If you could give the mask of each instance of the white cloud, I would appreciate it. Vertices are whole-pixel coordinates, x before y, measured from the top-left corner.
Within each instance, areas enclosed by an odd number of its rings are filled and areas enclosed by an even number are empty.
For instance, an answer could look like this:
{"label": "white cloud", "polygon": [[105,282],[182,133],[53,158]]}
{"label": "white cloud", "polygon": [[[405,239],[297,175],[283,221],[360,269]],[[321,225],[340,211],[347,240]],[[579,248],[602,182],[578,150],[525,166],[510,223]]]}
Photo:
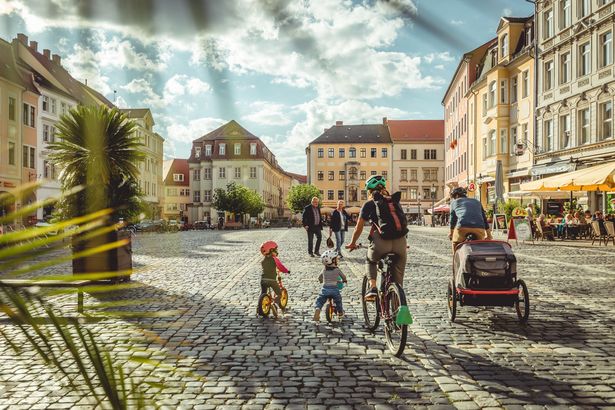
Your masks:
{"label": "white cloud", "polygon": [[428,64],[431,64],[436,61],[448,62],[452,62],[456,59],[447,51],[445,52],[435,53],[431,53],[426,55],[422,57]]}
{"label": "white cloud", "polygon": [[166,127],[166,133],[165,137],[169,140],[175,141],[181,143],[190,143],[194,140],[210,132],[228,121],[218,118],[204,117],[191,120],[185,124],[181,123],[172,123]]}
{"label": "white cloud", "polygon": [[451,21],[450,19],[450,24],[453,25],[457,26],[465,24],[463,20],[453,19]]}
{"label": "white cloud", "polygon": [[127,84],[120,86],[120,88],[132,94],[137,94],[141,99],[141,104],[147,107],[156,108],[160,109],[166,106],[164,99],[158,94],[154,90],[149,82],[142,78],[134,79]]}
{"label": "white cloud", "polygon": [[105,95],[111,94],[112,90],[109,84],[109,77],[104,74],[100,67],[96,62],[94,53],[89,49],[77,44],[74,48],[73,52],[67,56],[62,60],[62,64],[72,76],[78,80],[83,82],[87,81],[88,85]]}
{"label": "white cloud", "polygon": [[504,8],[502,11],[502,14],[507,17],[511,16],[512,14],[512,9],[508,8]]}
{"label": "white cloud", "polygon": [[259,124],[274,126],[281,126],[288,125],[292,122],[289,117],[292,114],[288,107],[282,104],[263,101],[257,101],[250,104],[250,108],[251,114],[243,116],[243,119]]}

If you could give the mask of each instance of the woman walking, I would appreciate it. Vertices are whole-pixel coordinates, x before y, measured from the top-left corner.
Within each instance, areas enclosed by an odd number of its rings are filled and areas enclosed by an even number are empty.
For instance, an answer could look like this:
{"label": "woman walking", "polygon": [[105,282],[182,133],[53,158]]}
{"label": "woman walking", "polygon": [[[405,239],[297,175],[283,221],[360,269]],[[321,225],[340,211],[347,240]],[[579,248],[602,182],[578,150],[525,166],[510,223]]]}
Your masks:
{"label": "woman walking", "polygon": [[333,212],[331,216],[330,231],[330,235],[332,231],[335,235],[336,241],[336,250],[340,258],[343,258],[341,251],[344,241],[345,234],[348,230],[348,221],[349,217],[344,208],[344,201],[340,200],[337,204],[337,208]]}

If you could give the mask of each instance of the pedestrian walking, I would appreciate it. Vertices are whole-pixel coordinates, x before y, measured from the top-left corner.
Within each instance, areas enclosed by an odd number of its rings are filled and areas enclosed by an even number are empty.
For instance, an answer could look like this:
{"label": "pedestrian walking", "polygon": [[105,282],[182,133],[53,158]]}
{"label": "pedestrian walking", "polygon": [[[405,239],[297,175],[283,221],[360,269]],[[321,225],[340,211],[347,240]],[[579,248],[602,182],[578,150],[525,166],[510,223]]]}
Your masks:
{"label": "pedestrian walking", "polygon": [[343,258],[341,251],[344,242],[345,234],[348,230],[348,224],[349,216],[345,210],[344,204],[344,200],[339,200],[337,204],[337,208],[333,212],[331,216],[330,233],[332,232],[335,236],[336,240],[336,245],[335,250],[337,251],[339,258]]}
{"label": "pedestrian walking", "polygon": [[[313,197],[310,205],[306,206],[303,211],[302,220],[303,227],[306,229],[308,237],[308,254],[313,257],[315,255],[320,256],[319,250],[322,238],[322,218],[319,206],[319,197]],[[314,247],[313,241],[315,235],[316,237],[316,242]]]}

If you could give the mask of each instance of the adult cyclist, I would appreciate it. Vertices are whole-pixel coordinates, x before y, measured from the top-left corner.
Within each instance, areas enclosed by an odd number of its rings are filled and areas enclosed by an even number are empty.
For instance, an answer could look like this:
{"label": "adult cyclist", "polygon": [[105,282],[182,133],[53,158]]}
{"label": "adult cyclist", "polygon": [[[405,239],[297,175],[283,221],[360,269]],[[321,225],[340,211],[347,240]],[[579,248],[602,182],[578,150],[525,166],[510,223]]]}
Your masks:
{"label": "adult cyclist", "polygon": [[450,207],[450,228],[449,239],[452,240],[452,249],[454,254],[457,245],[466,240],[467,235],[472,234],[479,240],[485,239],[492,239],[492,233],[483,208],[480,202],[473,198],[467,198],[467,192],[465,188],[461,187],[456,187],[451,192],[450,196],[452,200]]}
{"label": "adult cyclist", "polygon": [[365,299],[369,301],[375,300],[378,294],[377,285],[377,274],[378,262],[388,253],[393,253],[397,255],[392,266],[393,280],[402,287],[407,255],[406,239],[407,229],[407,222],[402,209],[399,204],[400,193],[396,193],[391,196],[386,189],[386,179],[378,174],[367,179],[365,187],[368,193],[368,201],[363,204],[350,244],[345,247],[351,250],[357,247],[356,243],[362,233],[365,222],[369,220],[372,224],[368,238],[370,242],[367,251],[366,274],[369,279],[370,289],[365,295]]}

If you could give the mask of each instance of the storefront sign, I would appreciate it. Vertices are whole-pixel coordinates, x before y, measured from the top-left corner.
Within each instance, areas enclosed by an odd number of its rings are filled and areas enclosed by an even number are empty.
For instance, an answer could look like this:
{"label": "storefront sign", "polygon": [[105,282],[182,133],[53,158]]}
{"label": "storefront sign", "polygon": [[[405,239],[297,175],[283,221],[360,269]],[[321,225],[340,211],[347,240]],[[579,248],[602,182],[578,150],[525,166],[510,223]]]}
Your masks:
{"label": "storefront sign", "polygon": [[531,176],[538,176],[548,174],[555,174],[573,171],[577,168],[575,163],[564,163],[562,164],[557,164],[542,166],[538,166],[531,169]]}
{"label": "storefront sign", "polygon": [[512,212],[512,216],[513,218],[520,217],[526,217],[527,215],[527,214],[526,210],[520,207],[516,207],[518,208],[514,208]]}
{"label": "storefront sign", "polygon": [[495,185],[489,185],[487,188],[487,197],[488,203],[493,204],[495,203],[496,199],[496,194]]}

